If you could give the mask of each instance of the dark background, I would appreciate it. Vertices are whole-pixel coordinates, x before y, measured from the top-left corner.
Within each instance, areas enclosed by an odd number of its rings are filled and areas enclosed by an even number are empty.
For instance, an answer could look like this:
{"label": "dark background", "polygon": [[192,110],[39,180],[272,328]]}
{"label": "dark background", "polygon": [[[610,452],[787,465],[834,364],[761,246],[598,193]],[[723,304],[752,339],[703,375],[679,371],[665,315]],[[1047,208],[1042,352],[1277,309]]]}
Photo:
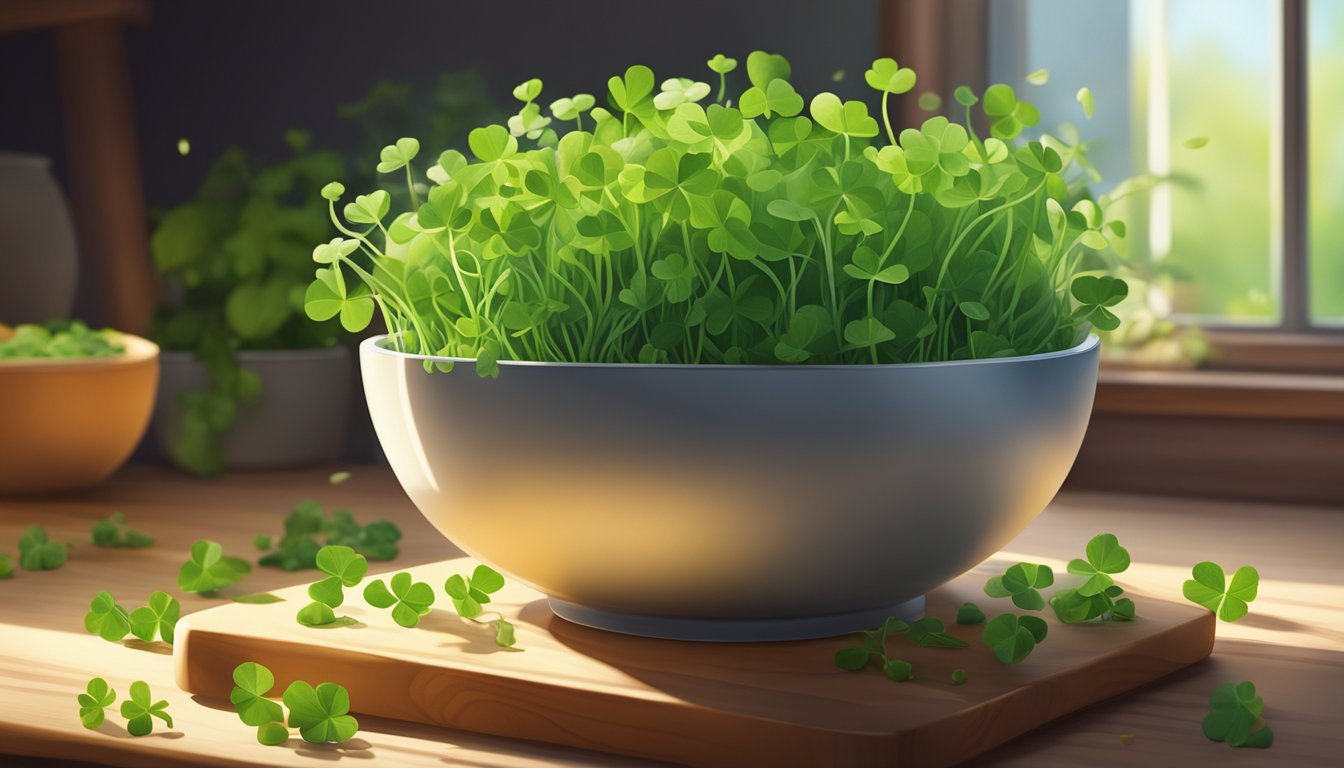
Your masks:
{"label": "dark background", "polygon": [[[149,25],[130,29],[127,36],[146,198],[151,209],[170,207],[191,197],[209,164],[234,143],[260,158],[285,156],[281,134],[290,127],[311,130],[316,145],[350,151],[358,144],[351,124],[336,118],[337,106],[360,100],[377,81],[391,79],[413,83],[425,95],[441,73],[475,68],[502,109],[513,110],[512,87],[533,75],[545,80],[542,103],[578,92],[593,93],[603,105],[606,79],[636,62],[651,66],[659,78],[685,76],[712,82],[704,61],[718,51],[738,59],[741,81],[746,53],[757,48],[785,55],[793,62],[794,80],[802,94],[832,89],[843,96],[863,93],[862,74],[878,52],[878,0],[680,0],[676,3],[599,0],[559,2],[472,3],[443,0],[402,0],[359,3],[335,0],[159,0]],[[40,32],[0,38],[0,149],[49,154],[59,179],[69,187],[66,162],[51,33]],[[179,137],[191,142],[191,153],[183,158],[176,149]],[[833,84],[831,74],[844,69],[846,80]],[[377,158],[355,158],[372,166]]]}

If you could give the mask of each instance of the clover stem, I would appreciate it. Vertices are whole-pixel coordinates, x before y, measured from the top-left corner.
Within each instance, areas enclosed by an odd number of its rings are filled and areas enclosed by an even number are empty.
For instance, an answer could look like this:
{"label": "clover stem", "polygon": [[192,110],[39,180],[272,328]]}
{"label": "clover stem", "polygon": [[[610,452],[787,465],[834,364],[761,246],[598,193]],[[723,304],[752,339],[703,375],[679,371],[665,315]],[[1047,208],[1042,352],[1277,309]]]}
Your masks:
{"label": "clover stem", "polygon": [[726,73],[722,72],[719,72],[720,83],[716,99],[719,104],[723,103],[726,92]]}
{"label": "clover stem", "polygon": [[413,207],[417,209],[420,207],[420,202],[417,191],[416,193],[412,170],[409,161],[405,166],[408,189]]}
{"label": "clover stem", "polygon": [[888,107],[888,99],[890,92],[885,90],[882,92],[881,105],[881,110],[886,131],[891,145],[896,145],[897,143],[890,121],[890,115]]}

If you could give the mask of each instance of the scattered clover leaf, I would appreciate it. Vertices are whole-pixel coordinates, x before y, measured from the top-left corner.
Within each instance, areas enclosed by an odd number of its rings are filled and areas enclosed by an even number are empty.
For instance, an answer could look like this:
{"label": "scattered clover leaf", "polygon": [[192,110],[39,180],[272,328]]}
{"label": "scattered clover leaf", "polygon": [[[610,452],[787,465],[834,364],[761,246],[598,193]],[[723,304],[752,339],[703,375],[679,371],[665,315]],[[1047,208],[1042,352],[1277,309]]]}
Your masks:
{"label": "scattered clover leaf", "polygon": [[205,594],[213,593],[242,579],[251,570],[251,566],[240,558],[224,556],[221,545],[210,540],[198,540],[192,545],[189,560],[181,566],[178,576],[178,585],[185,592]]}
{"label": "scattered clover leaf", "polygon": [[122,702],[120,709],[122,717],[127,719],[127,730],[133,736],[145,736],[153,730],[153,718],[161,719],[169,729],[173,727],[173,720],[167,709],[169,705],[166,700],[152,701],[151,690],[145,681],[134,681],[130,687],[130,698]]}
{"label": "scattered clover leaf", "polygon": [[1002,614],[989,621],[985,626],[982,635],[983,640],[994,652],[996,657],[1005,664],[1015,664],[1026,658],[1038,644],[1044,640],[1047,634],[1048,626],[1042,619],[1029,615]]}
{"label": "scattered clover leaf", "polygon": [[884,675],[889,679],[896,682],[903,682],[913,679],[913,667],[910,663],[898,658],[887,658],[882,661],[882,670]]}
{"label": "scattered clover leaf", "polygon": [[1046,69],[1038,69],[1025,76],[1025,81],[1029,84],[1038,86],[1042,86],[1047,84],[1049,80],[1049,71]]}
{"label": "scattered clover leaf", "polygon": [[299,624],[310,627],[321,627],[330,625],[336,622],[336,617],[331,607],[321,602],[313,602],[298,611],[296,615],[296,620]]}
{"label": "scattered clover leaf", "polygon": [[1086,581],[1076,590],[1083,596],[1094,596],[1103,592],[1115,582],[1111,575],[1121,573],[1129,567],[1131,560],[1128,551],[1120,545],[1116,536],[1106,533],[1093,538],[1086,544],[1086,560],[1075,558],[1067,564],[1068,573],[1088,577]]}
{"label": "scattered clover leaf", "polygon": [[0,579],[9,578],[12,576],[14,568],[11,556],[6,554],[0,554]]}
{"label": "scattered clover leaf", "polygon": [[428,613],[435,600],[434,592],[428,584],[421,582],[414,582],[410,574],[404,572],[393,575],[390,580],[391,588],[380,579],[369,582],[364,591],[364,600],[377,608],[392,608],[392,619],[401,626],[409,628],[417,626],[421,617]]}
{"label": "scattered clover leaf", "polygon": [[128,528],[124,524],[127,518],[123,513],[117,512],[107,518],[97,522],[92,530],[92,542],[95,546],[106,547],[141,548],[151,546],[154,542],[153,538],[142,533]]}
{"label": "scattered clover leaf", "polygon": [[316,688],[303,681],[295,681],[285,690],[282,699],[289,710],[288,725],[299,729],[301,737],[309,743],[339,743],[352,738],[358,730],[358,721],[348,713],[350,708],[349,694],[345,688],[337,684],[328,682],[319,684]]}
{"label": "scattered clover leaf", "polygon": [[351,473],[347,471],[339,471],[331,474],[329,478],[329,483],[332,485],[338,485],[348,481],[351,477]]}
{"label": "scattered clover leaf", "polygon": [[975,603],[969,602],[965,602],[958,610],[955,621],[960,625],[976,625],[984,623],[986,619],[984,612]]}
{"label": "scattered clover leaf", "polygon": [[97,729],[105,721],[106,711],[116,700],[116,693],[103,678],[94,678],[87,682],[86,692],[78,695],[77,699],[80,706],[79,714],[82,725],[88,729]]}
{"label": "scattered clover leaf", "polygon": [[1210,697],[1210,712],[1201,723],[1204,736],[1214,741],[1223,741],[1233,747],[1269,748],[1273,742],[1273,732],[1264,722],[1262,715],[1264,707],[1263,699],[1256,695],[1255,684],[1248,682],[1228,683],[1219,686]]}
{"label": "scattered clover leaf", "polygon": [[714,72],[722,75],[734,71],[737,67],[738,63],[736,59],[727,57],[720,52],[706,62],[709,69]]}
{"label": "scattered clover leaf", "polygon": [[501,617],[495,621],[495,642],[497,646],[506,648],[516,645],[515,629],[514,625]]}
{"label": "scattered clover leaf", "polygon": [[230,694],[230,700],[243,723],[247,725],[259,727],[284,720],[284,711],[279,704],[265,697],[275,684],[274,676],[268,668],[254,662],[246,662],[239,665],[233,670],[232,677],[235,685]]}
{"label": "scattered clover leaf", "polygon": [[1054,582],[1053,571],[1049,566],[1029,563],[1018,563],[1005,570],[1004,574],[990,578],[984,588],[985,593],[992,597],[1011,597],[1014,604],[1023,610],[1042,610],[1045,606],[1045,601],[1037,590],[1051,586]]}
{"label": "scattered clover leaf", "polygon": [[967,674],[963,668],[955,668],[951,675],[951,680],[954,685],[963,685],[967,680]]}
{"label": "scattered clover leaf", "polygon": [[180,602],[164,591],[155,591],[150,596],[145,606],[137,608],[129,614],[129,631],[138,638],[147,642],[152,642],[156,635],[166,643],[173,644],[176,625],[180,617]]}
{"label": "scattered clover leaf", "polygon": [[445,590],[449,596],[457,612],[461,617],[470,619],[480,615],[483,610],[482,606],[490,602],[490,595],[500,590],[504,585],[504,577],[486,565],[478,565],[469,578],[456,574],[448,578],[445,584]]}
{"label": "scattered clover leaf", "polygon": [[336,545],[328,545],[319,550],[316,559],[317,568],[328,576],[308,587],[308,595],[315,601],[333,608],[340,606],[344,600],[343,587],[355,587],[362,580],[368,569],[367,559],[348,546]]}
{"label": "scattered clover leaf", "polygon": [[1121,302],[1128,294],[1128,285],[1117,277],[1084,275],[1074,278],[1070,291],[1080,305],[1074,310],[1075,317],[1085,319],[1100,330],[1113,330],[1119,327],[1120,319],[1109,308]]}
{"label": "scattered clover leaf", "polygon": [[[381,150],[380,159],[376,169],[380,173],[389,173],[405,167],[418,154],[420,147],[419,140],[412,138],[399,138],[395,144],[386,146]],[[387,210],[387,200],[385,192],[380,205],[381,213],[377,216],[380,220]]]}
{"label": "scattered clover leaf", "polygon": [[1205,561],[1195,565],[1192,570],[1193,579],[1184,582],[1182,592],[1187,599],[1205,607],[1224,621],[1236,621],[1248,614],[1248,603],[1254,601],[1257,595],[1259,582],[1258,570],[1250,566],[1243,566],[1237,569],[1229,584],[1221,566],[1213,562]]}
{"label": "scattered clover leaf", "polygon": [[269,550],[272,545],[272,537],[268,535],[258,535],[253,537],[253,544],[255,548],[262,551]]}
{"label": "scattered clover leaf", "polygon": [[[835,652],[834,663],[838,668],[848,671],[862,671],[871,661],[876,660],[883,673],[892,681],[902,682],[913,678],[913,668],[907,661],[887,655],[887,640],[895,635],[904,634],[911,631],[911,625],[895,617],[889,617],[882,626],[876,629],[861,632],[856,635],[861,642],[860,646],[843,648]],[[936,630],[932,624],[925,624],[921,629],[922,634],[927,635]]]}
{"label": "scattered clover leaf", "polygon": [[116,602],[112,594],[104,590],[95,596],[90,605],[90,610],[84,618],[84,625],[87,631],[97,635],[110,642],[121,641],[131,629],[130,614]]}
{"label": "scattered clover leaf", "polygon": [[50,541],[44,527],[36,525],[26,528],[18,544],[20,567],[28,571],[52,570],[60,567],[66,562],[68,554],[67,546],[62,543]]}
{"label": "scattered clover leaf", "polygon": [[[402,535],[400,529],[389,521],[381,520],[365,525],[359,524],[347,510],[338,509],[327,512],[318,502],[307,500],[299,503],[283,522],[284,531],[275,548],[260,559],[260,565],[292,571],[317,568],[317,554],[323,545],[340,545],[350,547],[370,560],[392,560],[400,553],[397,544]],[[272,544],[269,537],[265,543]]]}
{"label": "scattered clover leaf", "polygon": [[1081,106],[1087,119],[1091,120],[1094,116],[1095,110],[1095,104],[1094,97],[1090,88],[1084,87],[1079,89],[1076,95],[1076,99]]}

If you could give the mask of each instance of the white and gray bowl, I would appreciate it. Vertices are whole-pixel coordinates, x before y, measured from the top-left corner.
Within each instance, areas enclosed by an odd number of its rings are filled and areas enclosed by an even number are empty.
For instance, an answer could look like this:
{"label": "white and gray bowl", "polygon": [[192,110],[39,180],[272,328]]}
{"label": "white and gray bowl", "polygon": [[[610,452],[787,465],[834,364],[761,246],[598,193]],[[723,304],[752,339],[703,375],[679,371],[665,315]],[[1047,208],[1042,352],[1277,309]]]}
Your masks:
{"label": "white and gray bowl", "polygon": [[378,438],[401,484],[425,517],[456,545],[548,595],[555,614],[578,623],[633,634],[683,639],[755,641],[829,636],[876,626],[888,615],[917,616],[927,591],[973,567],[1024,529],[1054,496],[1072,465],[1088,423],[1096,381],[1099,343],[1095,336],[1068,350],[1037,355],[940,363],[879,365],[673,365],[501,362],[498,379],[480,379],[468,360],[446,373],[426,373],[421,356],[395,352],[378,336],[360,344],[364,388]]}

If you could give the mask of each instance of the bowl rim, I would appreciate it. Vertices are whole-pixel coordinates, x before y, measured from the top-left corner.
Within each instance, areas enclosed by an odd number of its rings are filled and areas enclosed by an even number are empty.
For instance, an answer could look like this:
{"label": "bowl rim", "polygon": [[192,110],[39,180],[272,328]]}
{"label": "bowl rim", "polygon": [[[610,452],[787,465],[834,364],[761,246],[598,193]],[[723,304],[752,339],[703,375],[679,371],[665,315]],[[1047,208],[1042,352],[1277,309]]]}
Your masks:
{"label": "bowl rim", "polygon": [[0,371],[7,372],[23,371],[28,372],[51,371],[92,370],[136,365],[154,361],[159,357],[160,349],[158,345],[151,341],[142,337],[113,330],[113,337],[126,348],[122,354],[99,357],[49,358],[22,358],[0,359]]}
{"label": "bowl rim", "polygon": [[[587,369],[617,369],[638,370],[671,369],[675,370],[688,369],[764,371],[780,370],[795,371],[922,369],[944,367],[957,367],[1032,362],[1086,354],[1100,346],[1100,337],[1090,332],[1085,340],[1067,349],[1019,356],[911,363],[863,364],[750,364],[618,363],[562,362],[515,360],[498,360],[500,367],[541,367]],[[476,359],[468,358],[425,355],[395,351],[380,344],[389,338],[390,334],[379,334],[364,339],[360,344],[361,357],[365,351],[390,357],[422,361],[474,364]]]}

